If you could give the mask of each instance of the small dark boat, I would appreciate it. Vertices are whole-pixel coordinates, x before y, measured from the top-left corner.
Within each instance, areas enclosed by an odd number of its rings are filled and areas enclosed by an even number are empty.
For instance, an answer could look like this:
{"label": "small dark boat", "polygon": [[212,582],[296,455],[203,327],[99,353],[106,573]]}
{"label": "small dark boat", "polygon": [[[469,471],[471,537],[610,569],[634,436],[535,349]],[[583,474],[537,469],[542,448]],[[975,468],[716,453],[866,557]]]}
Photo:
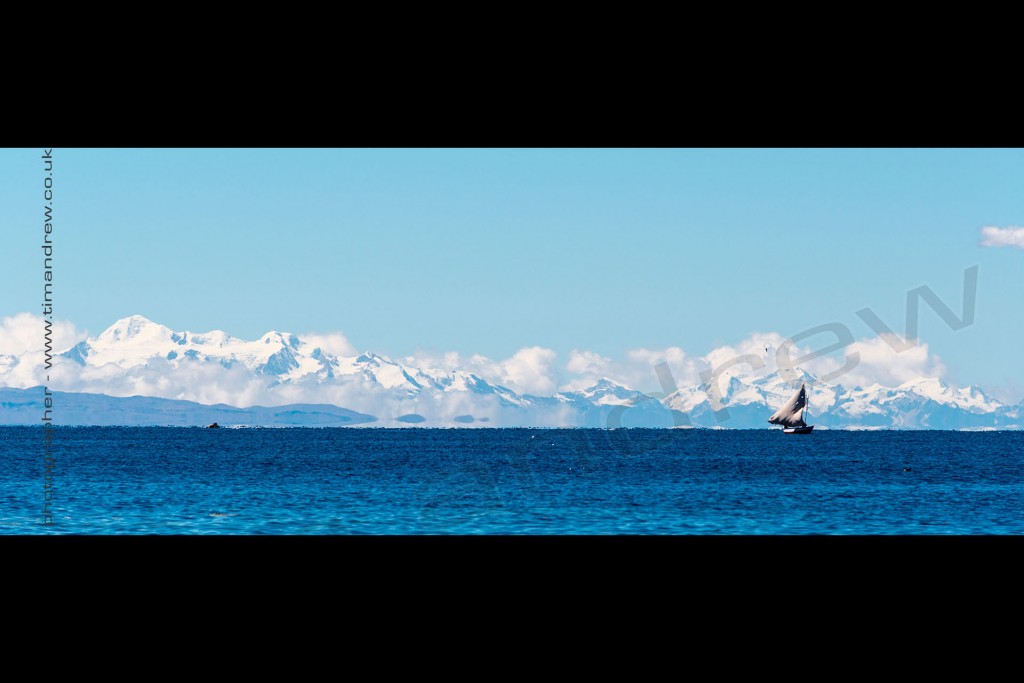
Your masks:
{"label": "small dark boat", "polygon": [[207,428],[220,428],[220,425],[216,422],[214,422],[207,426]]}

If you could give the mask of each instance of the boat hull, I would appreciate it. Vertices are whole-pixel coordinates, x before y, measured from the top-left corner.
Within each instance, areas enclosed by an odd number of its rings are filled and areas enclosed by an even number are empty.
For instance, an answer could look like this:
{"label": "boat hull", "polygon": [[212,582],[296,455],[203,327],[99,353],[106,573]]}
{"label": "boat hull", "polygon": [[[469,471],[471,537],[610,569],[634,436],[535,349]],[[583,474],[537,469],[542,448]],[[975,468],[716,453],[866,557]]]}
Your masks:
{"label": "boat hull", "polygon": [[809,425],[802,427],[788,427],[783,429],[783,434],[808,434],[813,431],[814,425]]}

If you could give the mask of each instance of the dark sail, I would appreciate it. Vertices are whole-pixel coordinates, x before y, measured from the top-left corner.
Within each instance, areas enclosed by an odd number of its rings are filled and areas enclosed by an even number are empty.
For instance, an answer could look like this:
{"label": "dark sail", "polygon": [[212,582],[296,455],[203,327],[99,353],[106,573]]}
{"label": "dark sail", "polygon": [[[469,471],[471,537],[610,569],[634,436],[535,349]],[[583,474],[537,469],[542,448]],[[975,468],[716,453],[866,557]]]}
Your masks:
{"label": "dark sail", "polygon": [[803,419],[803,414],[806,404],[806,389],[803,383],[800,389],[795,396],[774,414],[768,419],[769,423],[781,425],[785,427],[804,427],[806,424]]}

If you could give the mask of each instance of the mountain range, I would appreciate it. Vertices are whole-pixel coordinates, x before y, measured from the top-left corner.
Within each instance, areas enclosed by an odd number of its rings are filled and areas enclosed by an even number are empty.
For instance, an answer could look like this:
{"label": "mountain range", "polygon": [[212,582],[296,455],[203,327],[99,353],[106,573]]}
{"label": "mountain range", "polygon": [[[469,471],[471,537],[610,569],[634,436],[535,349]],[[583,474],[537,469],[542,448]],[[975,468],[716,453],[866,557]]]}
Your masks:
{"label": "mountain range", "polygon": [[[789,379],[776,372],[758,375],[722,374],[715,389],[707,383],[679,388],[666,395],[650,396],[606,377],[585,389],[537,396],[512,390],[469,371],[412,366],[369,352],[351,356],[331,352],[311,340],[290,333],[270,332],[255,341],[240,340],[220,331],[204,333],[177,332],[138,315],[120,320],[103,332],[55,355],[54,376],[74,379],[73,390],[55,396],[56,421],[62,424],[198,424],[216,421],[225,425],[510,426],[685,427],[768,428],[767,417],[791,397],[802,381],[808,388],[810,422],[824,428],[1015,429],[1024,426],[1024,404],[1004,405],[974,386],[958,388],[932,377],[921,377],[893,387],[879,385],[847,387],[822,381],[804,371]],[[0,424],[39,424],[42,389],[16,388],[4,380],[25,358],[0,354],[0,403]],[[237,400],[205,400],[204,387],[237,396]],[[253,397],[270,397],[275,406],[254,405]],[[101,386],[118,397],[90,390]]]}

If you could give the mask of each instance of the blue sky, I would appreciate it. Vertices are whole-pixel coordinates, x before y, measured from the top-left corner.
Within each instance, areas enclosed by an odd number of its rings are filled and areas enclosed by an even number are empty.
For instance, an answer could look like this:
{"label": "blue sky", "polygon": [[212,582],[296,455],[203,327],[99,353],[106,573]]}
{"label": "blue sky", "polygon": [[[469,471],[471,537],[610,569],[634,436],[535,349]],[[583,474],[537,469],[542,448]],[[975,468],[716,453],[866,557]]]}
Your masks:
{"label": "blue sky", "polygon": [[[178,330],[220,330],[253,339],[270,330],[344,332],[355,346],[398,356],[422,350],[507,357],[526,345],[553,349],[563,361],[574,347],[618,358],[629,349],[677,346],[698,355],[764,331],[790,335],[826,322],[842,322],[859,338],[873,335],[854,313],[867,305],[902,333],[906,290],[926,283],[959,313],[963,269],[980,265],[976,323],[954,333],[928,308],[922,310],[921,337],[946,365],[951,382],[989,386],[1024,384],[1024,366],[1017,355],[1024,333],[1020,304],[1024,280],[1024,250],[978,246],[981,227],[1024,225],[1024,150],[109,150],[57,149],[55,155],[56,315],[96,335],[118,318],[138,313]],[[5,239],[0,257],[0,316],[40,311],[42,170],[37,148],[0,152],[0,221]]]}

